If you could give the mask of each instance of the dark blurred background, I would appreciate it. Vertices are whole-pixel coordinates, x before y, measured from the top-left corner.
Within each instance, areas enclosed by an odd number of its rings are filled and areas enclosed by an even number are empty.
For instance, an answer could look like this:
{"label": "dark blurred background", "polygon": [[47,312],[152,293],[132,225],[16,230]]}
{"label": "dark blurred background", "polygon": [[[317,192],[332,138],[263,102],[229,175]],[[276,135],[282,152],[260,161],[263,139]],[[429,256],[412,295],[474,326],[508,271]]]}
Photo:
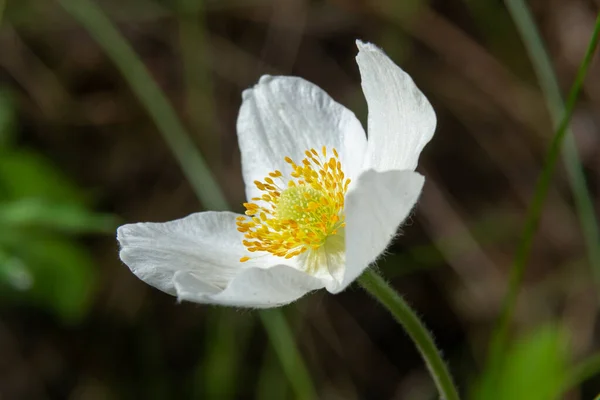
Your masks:
{"label": "dark blurred background", "polygon": [[[255,312],[183,303],[142,283],[120,262],[114,232],[119,223],[172,220],[203,209],[161,134],[123,74],[75,17],[54,0],[0,0],[0,399],[110,399],[114,398],[289,399],[298,398]],[[419,170],[428,179],[417,209],[378,268],[409,301],[432,331],[463,393],[469,397],[486,373],[486,357],[490,335],[498,315],[525,215],[554,129],[528,55],[505,5],[499,0],[93,0],[130,43],[174,107],[237,212],[244,200],[235,125],[242,90],[254,84],[262,74],[297,75],[316,83],[365,122],[367,113],[355,60],[357,38],[377,44],[414,79],[432,103],[438,116],[437,133],[422,155]],[[385,311],[356,285],[336,297],[321,290],[283,309],[320,399],[435,399],[435,388],[413,343]],[[566,365],[575,365],[599,348],[597,291],[566,173],[559,165],[547,201],[526,274],[513,329],[515,339],[552,325],[566,333]],[[563,94],[570,88],[589,41],[600,4],[599,0],[531,0],[529,4],[551,57]],[[600,63],[593,62],[571,121],[596,211],[600,181]],[[516,379],[526,380],[552,361],[526,353],[536,346],[528,344],[511,358]],[[565,399],[591,399],[600,389],[600,379],[591,377],[567,392]]]}

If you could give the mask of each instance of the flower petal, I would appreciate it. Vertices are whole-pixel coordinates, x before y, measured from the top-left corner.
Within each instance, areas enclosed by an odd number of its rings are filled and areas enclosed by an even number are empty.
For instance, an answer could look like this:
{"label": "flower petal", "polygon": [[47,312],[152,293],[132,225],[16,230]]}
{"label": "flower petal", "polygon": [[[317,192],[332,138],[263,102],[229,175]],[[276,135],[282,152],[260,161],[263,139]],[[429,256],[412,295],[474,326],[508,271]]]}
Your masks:
{"label": "flower petal", "polygon": [[248,199],[261,196],[254,184],[255,180],[263,180],[269,172],[280,169],[286,180],[292,170],[283,159],[287,156],[299,164],[305,156],[304,151],[314,148],[319,151],[323,145],[338,150],[345,174],[352,179],[360,172],[366,148],[366,138],[363,128],[353,113],[335,101],[325,92],[317,86],[300,78],[263,76],[257,85],[243,92],[243,101],[238,118],[237,127],[242,163],[242,169]]}
{"label": "flower petal", "polygon": [[117,229],[117,238],[121,246],[120,257],[134,274],[147,283],[174,296],[176,292],[173,282],[173,275],[179,271],[195,272],[206,285],[222,291],[241,270],[253,267],[268,267],[282,263],[272,257],[263,257],[242,263],[238,260],[249,254],[242,243],[242,234],[236,230],[235,218],[237,214],[229,212],[204,212],[192,214],[184,218],[164,223],[141,223],[124,225]]}
{"label": "flower petal", "polygon": [[346,267],[342,284],[335,288],[327,287],[330,292],[337,293],[341,291],[360,275],[386,248],[395,235],[400,224],[405,220],[416,203],[424,183],[424,177],[413,171],[395,171],[377,172],[369,169],[360,175],[354,187],[350,189],[346,197]]}
{"label": "flower petal", "polygon": [[322,288],[323,284],[320,280],[305,273],[284,265],[278,265],[268,269],[252,268],[244,270],[234,278],[223,291],[215,291],[205,284],[197,274],[192,272],[177,272],[174,280],[179,300],[238,307],[265,308],[277,307],[294,301],[311,291]]}
{"label": "flower petal", "polygon": [[436,126],[436,116],[429,102],[423,94],[416,86],[411,77],[391,61],[387,55],[373,44],[357,41],[359,52],[356,58],[361,74],[363,91],[368,104],[368,145],[364,169],[374,169],[378,171],[395,170],[413,170],[417,167],[418,158],[423,148],[432,137]]}

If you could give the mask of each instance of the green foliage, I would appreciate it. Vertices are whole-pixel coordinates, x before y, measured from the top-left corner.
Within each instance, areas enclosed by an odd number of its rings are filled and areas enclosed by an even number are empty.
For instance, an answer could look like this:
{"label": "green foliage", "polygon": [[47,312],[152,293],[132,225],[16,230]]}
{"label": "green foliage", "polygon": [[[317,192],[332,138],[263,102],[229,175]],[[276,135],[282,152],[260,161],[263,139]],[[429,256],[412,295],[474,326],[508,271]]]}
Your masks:
{"label": "green foliage", "polygon": [[84,248],[71,239],[55,235],[47,237],[36,237],[30,233],[20,237],[20,243],[12,246],[0,242],[4,252],[0,262],[0,285],[7,286],[8,291],[3,290],[4,299],[32,304],[44,308],[49,308],[62,318],[66,323],[75,323],[83,317],[89,306],[93,291],[94,273],[92,260]]}
{"label": "green foliage", "polygon": [[568,368],[568,355],[565,336],[559,328],[550,325],[537,330],[527,335],[513,345],[498,361],[487,369],[472,394],[471,399],[476,400],[499,400],[503,399],[520,400],[550,400],[559,398],[565,384]]}
{"label": "green foliage", "polygon": [[14,111],[12,101],[8,93],[0,91],[0,286],[1,300],[31,304],[51,310],[68,323],[75,323],[83,317],[89,307],[94,284],[94,266],[91,258],[83,246],[67,235],[75,233],[106,232],[114,230],[117,221],[111,216],[93,213],[86,208],[84,195],[56,167],[38,153],[16,148],[12,145],[15,125]]}
{"label": "green foliage", "polygon": [[76,205],[64,203],[48,201],[43,198],[24,198],[26,199],[0,204],[0,225],[11,229],[16,228],[26,228],[55,230],[67,233],[80,233],[95,232],[104,233],[113,232],[117,222],[116,218],[112,215],[91,213],[84,208]]}
{"label": "green foliage", "polygon": [[25,150],[9,148],[0,149],[0,193],[3,199],[43,198],[47,200],[69,203],[74,205],[83,203],[83,198],[80,192],[52,164],[39,154]]}

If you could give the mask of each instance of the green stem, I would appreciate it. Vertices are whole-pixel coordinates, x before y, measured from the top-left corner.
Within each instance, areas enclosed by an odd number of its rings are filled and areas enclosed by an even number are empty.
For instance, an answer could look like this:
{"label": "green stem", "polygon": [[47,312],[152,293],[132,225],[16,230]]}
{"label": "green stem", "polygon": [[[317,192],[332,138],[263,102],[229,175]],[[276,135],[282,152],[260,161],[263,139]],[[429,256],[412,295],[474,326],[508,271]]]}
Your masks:
{"label": "green stem", "polygon": [[204,207],[215,210],[224,210],[228,208],[226,200],[208,166],[184,127],[173,108],[158,85],[142,62],[131,47],[104,13],[95,3],[89,0],[58,0],[65,10],[71,14],[89,33],[103,49],[119,69],[144,107],[157,126],[171,150],[180,164],[182,170],[187,179],[193,187]]}
{"label": "green stem", "polygon": [[[495,360],[505,349],[508,339],[509,326],[515,309],[518,296],[531,250],[534,236],[537,230],[545,199],[549,190],[555,167],[562,147],[564,151],[564,158],[574,191],[580,220],[584,230],[590,262],[600,285],[600,261],[598,232],[593,207],[587,189],[569,126],[578,96],[581,90],[599,38],[600,30],[600,14],[596,22],[595,28],[584,58],[578,70],[575,81],[569,93],[565,108],[558,91],[558,97],[551,81],[555,82],[550,63],[536,30],[528,10],[519,0],[507,0],[507,3],[529,49],[541,82],[545,90],[552,116],[559,113],[563,117],[556,122],[557,128],[546,155],[544,166],[534,192],[534,196],[528,211],[522,237],[516,252],[515,259],[510,273],[508,290],[490,348],[490,359]],[[564,142],[565,137],[571,139]]]}
{"label": "green stem", "polygon": [[448,369],[432,337],[427,329],[417,315],[400,295],[377,273],[373,269],[368,268],[359,279],[359,284],[387,309],[401,326],[402,325],[417,347],[425,361],[428,369],[433,378],[438,389],[441,395],[444,400],[459,400],[459,396]]}
{"label": "green stem", "polygon": [[303,362],[298,362],[301,358],[295,345],[293,335],[283,314],[278,310],[270,310],[259,313],[271,343],[282,364],[284,371],[290,382],[295,393],[295,398],[302,400],[316,399],[317,397],[311,382],[307,368]]}

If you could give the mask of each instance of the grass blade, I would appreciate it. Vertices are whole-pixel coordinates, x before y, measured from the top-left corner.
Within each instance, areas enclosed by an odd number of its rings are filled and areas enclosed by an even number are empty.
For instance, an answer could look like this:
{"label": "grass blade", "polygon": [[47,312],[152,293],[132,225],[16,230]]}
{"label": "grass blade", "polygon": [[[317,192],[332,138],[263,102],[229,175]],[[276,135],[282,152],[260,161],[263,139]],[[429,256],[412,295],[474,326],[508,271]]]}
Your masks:
{"label": "grass blade", "polygon": [[294,338],[289,326],[283,314],[278,310],[263,311],[260,315],[271,343],[282,364],[283,369],[290,382],[296,398],[300,400],[308,400],[318,398],[315,392],[307,369],[298,352],[294,342]]}
{"label": "grass blade", "polygon": [[179,38],[186,91],[186,112],[192,131],[198,138],[200,150],[211,166],[217,164],[220,145],[219,136],[215,130],[215,108],[210,68],[206,60],[210,57],[208,43],[207,30],[205,25],[206,15],[204,2],[196,0],[178,0],[177,5],[179,17]]}
{"label": "grass blade", "polygon": [[101,9],[93,2],[89,0],[58,0],[65,10],[70,14],[82,25],[104,50],[121,72],[133,91],[154,121],[180,165],[184,174],[193,187],[204,207],[208,209],[219,210],[227,209],[227,202],[212,173],[169,102],[145,66],[128,43]]}
{"label": "grass blade", "polygon": [[547,153],[543,170],[535,188],[534,197],[528,211],[522,239],[517,250],[509,281],[508,293],[505,299],[501,315],[493,337],[491,348],[491,359],[495,359],[502,352],[506,345],[510,321],[514,312],[519,291],[544,203],[551,181],[556,163],[562,146],[564,161],[570,178],[579,217],[586,241],[589,260],[600,285],[600,238],[592,201],[588,192],[569,123],[597,44],[600,32],[600,14],[597,18],[595,28],[584,58],[580,66],[574,83],[568,95],[566,106],[563,104],[559,88],[549,58],[544,49],[540,36],[536,29],[530,13],[525,4],[519,0],[506,0],[507,5],[522,35],[531,57],[546,98],[547,104],[557,128]]}

